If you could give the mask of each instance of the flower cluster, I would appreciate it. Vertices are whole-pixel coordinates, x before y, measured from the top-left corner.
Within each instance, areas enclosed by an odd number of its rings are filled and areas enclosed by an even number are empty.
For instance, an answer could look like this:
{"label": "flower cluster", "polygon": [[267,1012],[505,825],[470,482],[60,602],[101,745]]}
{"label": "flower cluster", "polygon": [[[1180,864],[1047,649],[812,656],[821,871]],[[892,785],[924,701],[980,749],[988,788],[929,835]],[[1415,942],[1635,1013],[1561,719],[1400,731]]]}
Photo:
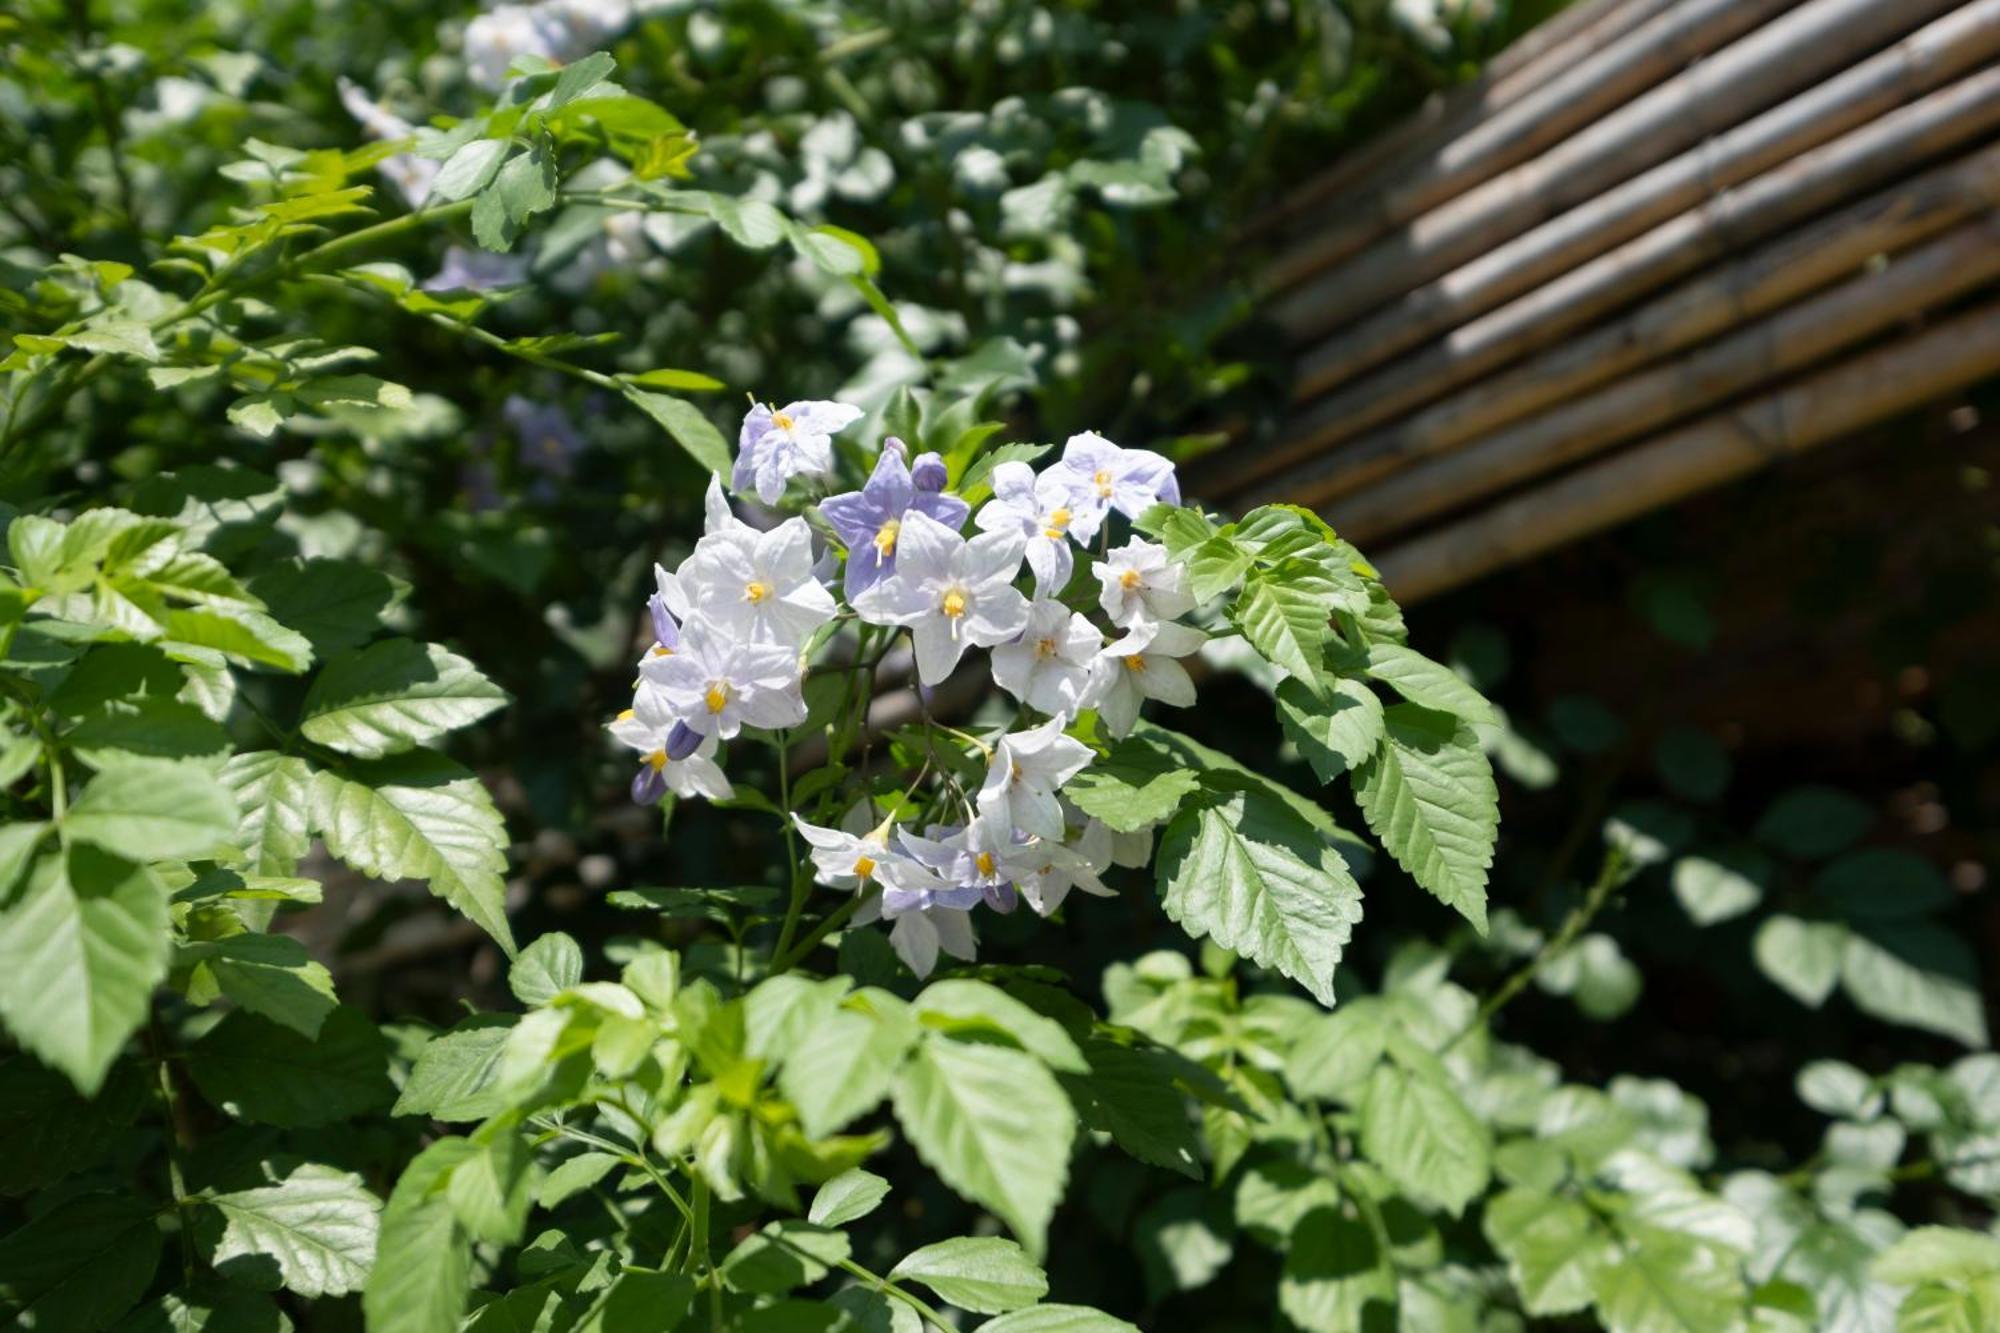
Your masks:
{"label": "flower cluster", "polygon": [[[636,698],[611,731],[643,756],[631,792],[643,804],[671,793],[725,800],[733,794],[716,756],[743,726],[783,730],[807,718],[803,686],[823,627],[839,618],[883,646],[907,636],[919,690],[942,684],[974,650],[987,650],[992,681],[1021,705],[1013,723],[992,736],[949,735],[986,766],[976,789],[926,765],[886,819],[873,797],[859,796],[837,828],[788,812],[806,843],[817,883],[865,896],[853,920],[889,922],[892,945],[918,976],[928,975],[941,952],[969,961],[974,955],[973,910],[1055,912],[1072,891],[1108,895],[1101,877],[1113,864],[1144,864],[1151,834],[1119,834],[1077,810],[1061,793],[1098,753],[1074,733],[1088,711],[1112,738],[1130,733],[1147,698],[1178,707],[1194,703],[1194,686],[1181,660],[1203,645],[1204,633],[1180,621],[1196,604],[1165,548],[1137,537],[1110,545],[1114,513],[1132,521],[1157,503],[1179,504],[1178,482],[1167,459],[1086,433],[1071,437],[1057,462],[1038,473],[1018,460],[991,468],[991,497],[976,508],[947,489],[948,466],[933,452],[909,460],[901,440],[886,438],[862,488],[819,500],[763,531],[740,519],[712,478],[703,535],[677,571],[657,567],[651,611],[655,641],[640,663]],[[863,414],[838,402],[754,406],[741,429],[731,488],[768,506],[821,489],[836,469],[833,439]],[[832,537],[816,552],[816,529]]]}

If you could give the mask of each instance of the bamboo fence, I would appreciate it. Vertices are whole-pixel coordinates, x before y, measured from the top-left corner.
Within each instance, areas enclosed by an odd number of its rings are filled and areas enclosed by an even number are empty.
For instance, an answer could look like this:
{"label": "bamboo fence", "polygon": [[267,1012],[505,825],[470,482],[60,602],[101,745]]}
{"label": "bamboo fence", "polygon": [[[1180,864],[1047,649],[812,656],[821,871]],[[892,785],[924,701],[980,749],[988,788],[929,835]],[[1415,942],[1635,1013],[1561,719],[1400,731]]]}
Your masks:
{"label": "bamboo fence", "polygon": [[1251,234],[1277,251],[1264,273],[1263,309],[1298,351],[1291,411],[1276,432],[1214,454],[1193,477],[1198,493],[1234,509],[1273,499],[1309,504],[1373,550],[1399,596],[1423,596],[2000,374],[2000,220],[2000,0],[1587,0],[1517,43],[1484,73],[1298,190]]}

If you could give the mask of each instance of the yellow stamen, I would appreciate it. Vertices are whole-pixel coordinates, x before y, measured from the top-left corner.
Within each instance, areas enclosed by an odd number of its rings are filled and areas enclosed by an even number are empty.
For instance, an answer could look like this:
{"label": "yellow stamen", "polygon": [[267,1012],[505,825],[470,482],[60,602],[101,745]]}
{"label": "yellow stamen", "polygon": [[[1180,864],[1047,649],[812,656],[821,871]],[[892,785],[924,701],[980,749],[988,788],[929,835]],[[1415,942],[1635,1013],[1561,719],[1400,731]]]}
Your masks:
{"label": "yellow stamen", "polygon": [[1093,478],[1098,495],[1104,498],[1109,498],[1114,490],[1111,475],[1108,470],[1100,469],[1094,473]]}
{"label": "yellow stamen", "polygon": [[1059,507],[1050,513],[1043,535],[1053,540],[1062,539],[1073,518],[1071,511],[1065,507]]}
{"label": "yellow stamen", "polygon": [[645,761],[656,771],[663,770],[670,760],[664,749],[654,751],[645,757]]}
{"label": "yellow stamen", "polygon": [[782,430],[791,431],[794,427],[794,420],[783,412],[773,411],[772,416],[773,425]]}
{"label": "yellow stamen", "polygon": [[860,879],[865,881],[874,873],[877,863],[872,859],[864,855],[855,860],[852,872]]}
{"label": "yellow stamen", "polygon": [[662,645],[656,644],[652,650],[652,655],[660,657],[671,656],[675,652],[672,648]]}
{"label": "yellow stamen", "polygon": [[708,710],[711,714],[718,714],[724,710],[728,699],[727,687],[721,683],[710,685],[705,696],[705,703]]}
{"label": "yellow stamen", "polygon": [[900,530],[900,520],[892,518],[883,524],[873,538],[873,544],[882,558],[887,559],[894,554]]}
{"label": "yellow stamen", "polygon": [[1037,641],[1035,652],[1038,659],[1044,659],[1055,656],[1057,652],[1057,643],[1052,637],[1045,637]]}
{"label": "yellow stamen", "polygon": [[1023,772],[1021,767],[1018,763],[1014,763],[1011,767],[1010,778],[1012,782],[1018,783],[1023,778]]}
{"label": "yellow stamen", "polygon": [[627,709],[620,712],[617,717],[618,722],[624,722],[633,720],[636,712],[632,709]]}
{"label": "yellow stamen", "polygon": [[770,595],[771,589],[767,583],[758,580],[754,580],[745,585],[745,599],[753,604],[760,603]]}
{"label": "yellow stamen", "polygon": [[939,608],[945,616],[955,619],[962,617],[967,609],[967,597],[960,588],[953,588],[945,593]]}
{"label": "yellow stamen", "polygon": [[1142,581],[1140,573],[1133,569],[1127,569],[1120,574],[1119,581],[1120,587],[1128,591],[1138,588]]}
{"label": "yellow stamen", "polygon": [[995,873],[995,862],[993,857],[989,852],[981,851],[975,856],[975,863],[982,876],[990,876]]}
{"label": "yellow stamen", "polygon": [[1143,656],[1136,654],[1124,657],[1124,664],[1128,670],[1136,673],[1143,672],[1147,669]]}

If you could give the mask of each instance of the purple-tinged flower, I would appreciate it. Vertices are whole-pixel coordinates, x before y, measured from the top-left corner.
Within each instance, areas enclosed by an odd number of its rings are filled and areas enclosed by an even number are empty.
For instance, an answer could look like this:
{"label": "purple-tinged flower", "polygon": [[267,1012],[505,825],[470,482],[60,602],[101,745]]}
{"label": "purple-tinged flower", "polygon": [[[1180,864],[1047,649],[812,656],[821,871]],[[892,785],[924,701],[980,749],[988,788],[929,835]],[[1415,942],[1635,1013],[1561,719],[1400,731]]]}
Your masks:
{"label": "purple-tinged flower", "polygon": [[918,456],[913,462],[910,470],[913,483],[919,491],[933,493],[942,492],[948,481],[948,471],[942,457],[934,452],[926,452]]}
{"label": "purple-tinged flower", "polygon": [[528,261],[524,256],[449,246],[437,272],[421,284],[421,289],[432,293],[456,291],[484,292],[522,284],[528,279]]}
{"label": "purple-tinged flower", "polygon": [[1025,545],[1025,555],[1036,579],[1037,595],[1058,596],[1069,580],[1073,569],[1072,538],[1086,544],[1095,537],[1104,510],[1076,499],[1070,479],[1056,468],[1037,475],[1024,463],[1009,460],[994,467],[992,474],[993,497],[980,509],[975,522],[981,531],[1019,533]]}
{"label": "purple-tinged flower", "polygon": [[[1005,823],[982,814],[961,830],[933,825],[927,838],[904,832],[903,843],[913,860],[932,871],[945,886],[936,894],[939,902],[949,904],[964,902],[968,907],[982,900],[999,912],[1010,912],[1019,901],[1013,883],[1019,841]],[[891,915],[886,896],[883,914]]]}
{"label": "purple-tinged flower", "polygon": [[519,395],[509,395],[503,406],[503,417],[516,434],[522,464],[551,478],[563,479],[573,475],[575,456],[585,448],[585,442],[565,411],[557,404],[535,402]]}
{"label": "purple-tinged flower", "polygon": [[894,573],[898,543],[905,515],[913,509],[957,531],[966,519],[970,508],[962,499],[918,488],[904,463],[900,449],[885,444],[867,483],[860,490],[826,498],[818,507],[849,549],[844,588],[850,599]]}
{"label": "purple-tinged flower", "polygon": [[1111,508],[1135,520],[1155,503],[1180,504],[1180,492],[1172,463],[1160,455],[1148,450],[1122,448],[1092,431],[1069,437],[1061,461],[1048,473],[1060,476],[1075,509],[1089,509],[1100,517]]}
{"label": "purple-tinged flower", "polygon": [[732,486],[739,494],[753,491],[764,504],[775,504],[782,498],[787,482],[796,475],[829,473],[833,465],[831,437],[863,416],[862,409],[832,401],[798,401],[779,409],[759,403],[747,414],[740,431],[738,453],[732,475]]}
{"label": "purple-tinged flower", "polygon": [[852,606],[866,623],[909,627],[921,684],[937,685],[951,674],[968,646],[990,647],[1017,637],[1026,626],[1030,603],[1013,585],[1023,554],[1023,541],[1013,533],[985,533],[967,542],[958,532],[915,510],[907,514],[898,537],[899,563],[895,573],[856,597]]}
{"label": "purple-tinged flower", "polygon": [[727,799],[734,793],[730,783],[713,759],[718,747],[714,737],[703,737],[675,718],[666,698],[650,686],[642,685],[635,697],[633,707],[620,715],[608,728],[616,739],[640,753],[641,759],[630,788],[634,802],[646,805],[656,804],[669,790],[683,797],[701,796],[717,800]]}

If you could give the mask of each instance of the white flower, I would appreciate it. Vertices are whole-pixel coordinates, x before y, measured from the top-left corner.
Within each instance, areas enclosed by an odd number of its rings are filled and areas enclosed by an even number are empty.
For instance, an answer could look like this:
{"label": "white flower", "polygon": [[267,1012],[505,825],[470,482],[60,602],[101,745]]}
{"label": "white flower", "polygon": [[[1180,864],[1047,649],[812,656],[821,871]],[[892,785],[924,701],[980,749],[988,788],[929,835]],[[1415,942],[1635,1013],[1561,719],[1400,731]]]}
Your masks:
{"label": "white flower", "polygon": [[[615,739],[641,753],[641,764],[632,784],[633,799],[642,804],[655,804],[668,789],[681,797],[701,796],[714,800],[728,800],[733,794],[732,786],[713,758],[719,745],[715,736],[691,737],[685,723],[679,721],[661,691],[642,683],[632,706],[608,727]],[[689,751],[690,740],[698,741]]]}
{"label": "white flower", "polygon": [[744,723],[766,729],[798,725],[808,713],[801,693],[799,657],[796,648],[777,644],[753,644],[719,635],[698,619],[683,625],[680,645],[668,655],[647,657],[641,664],[642,677],[656,685],[672,711],[698,734],[732,739]]}
{"label": "white flower", "polygon": [[736,517],[726,495],[720,476],[711,472],[704,499],[705,536],[713,536],[734,534],[754,536],[758,529]]}
{"label": "white flower", "polygon": [[862,619],[876,624],[908,626],[912,632],[920,683],[934,686],[953,672],[967,645],[990,647],[1016,637],[1028,623],[1028,601],[1012,584],[1022,559],[1022,538],[1010,533],[987,533],[969,541],[937,521],[913,509],[906,515],[898,535],[896,573],[858,595],[852,604]]}
{"label": "white flower", "polygon": [[801,474],[823,474],[833,470],[832,436],[864,415],[862,409],[832,401],[800,401],[776,410],[766,404],[755,405],[742,423],[731,485],[739,494],[752,491],[766,504],[774,504],[782,498],[788,479]]}
{"label": "white flower", "polygon": [[1060,841],[1064,834],[1064,817],[1057,795],[1059,788],[1088,765],[1094,754],[1088,746],[1063,734],[1065,719],[1057,715],[1038,727],[1006,735],[995,747],[987,776],[977,796],[980,813],[1000,826],[1035,836]]}
{"label": "white flower", "polygon": [[1090,706],[1094,665],[1104,642],[1103,634],[1085,617],[1050,599],[1032,603],[1027,623],[1019,638],[992,649],[993,680],[1023,703],[1053,716],[1071,718],[1080,710]]}
{"label": "white flower", "polygon": [[1086,543],[1094,539],[1103,511],[1101,506],[1076,507],[1071,482],[1053,470],[1037,477],[1025,463],[1013,461],[997,464],[992,473],[993,498],[979,509],[974,522],[981,531],[1018,532],[1024,540],[1026,557],[1035,575],[1037,593],[1050,596],[1060,593],[1074,568],[1070,539]]}
{"label": "white flower", "polygon": [[1100,879],[1100,869],[1080,847],[1039,838],[1019,852],[1016,884],[1021,895],[1038,915],[1047,917],[1059,908],[1073,888],[1098,897],[1116,896]]}
{"label": "white flower", "polygon": [[726,531],[703,537],[677,577],[691,614],[732,638],[784,645],[796,650],[813,631],[834,617],[837,609],[830,592],[815,578],[811,532],[804,519],[794,517],[763,533]]}
{"label": "white flower", "polygon": [[551,59],[561,58],[564,32],[559,22],[540,5],[501,4],[471,20],[464,32],[464,53],[470,78],[479,86],[492,92],[506,84],[510,66],[517,57],[527,55]]}
{"label": "white flower", "polygon": [[[938,901],[973,906],[982,900],[1000,912],[1011,912],[1017,901],[1013,881],[1020,841],[1006,823],[982,813],[967,826],[960,828],[933,826],[923,838],[905,831],[902,841],[912,859],[935,875],[939,886],[933,897]],[[891,916],[899,895],[885,892],[885,914]]]}
{"label": "white flower", "polygon": [[793,822],[812,848],[810,855],[816,869],[816,882],[834,889],[858,891],[871,881],[905,893],[922,892],[940,887],[934,876],[911,859],[892,837],[893,829],[889,821],[861,835],[812,824],[793,813]]}
{"label": "white flower", "polygon": [[968,963],[976,957],[976,940],[968,909],[933,906],[908,910],[894,916],[890,936],[892,947],[919,981],[927,978],[935,966],[940,951]]}
{"label": "white flower", "polygon": [[1111,552],[1106,560],[1093,563],[1092,570],[1101,583],[1099,603],[1113,624],[1128,628],[1175,619],[1194,608],[1194,597],[1185,590],[1185,569],[1171,561],[1164,546],[1136,539]]}
{"label": "white flower", "polygon": [[1107,509],[1115,509],[1129,518],[1137,518],[1155,503],[1180,504],[1180,492],[1172,463],[1152,451],[1122,448],[1092,431],[1069,437],[1060,463],[1046,474],[1059,476],[1067,487],[1074,507],[1091,509],[1100,519]]}
{"label": "white flower", "polygon": [[[364,90],[347,78],[338,79],[339,96],[343,106],[370,136],[385,140],[405,139],[416,135],[415,127],[371,99]],[[378,163],[378,171],[396,187],[410,207],[416,208],[424,203],[442,166],[441,162],[420,158],[410,154],[397,154]]]}
{"label": "white flower", "polygon": [[1098,711],[1113,737],[1127,736],[1136,723],[1143,700],[1150,698],[1177,707],[1191,706],[1197,699],[1191,678],[1178,659],[1198,650],[1207,637],[1200,631],[1170,621],[1131,630],[1124,638],[1106,647],[1100,657]]}

